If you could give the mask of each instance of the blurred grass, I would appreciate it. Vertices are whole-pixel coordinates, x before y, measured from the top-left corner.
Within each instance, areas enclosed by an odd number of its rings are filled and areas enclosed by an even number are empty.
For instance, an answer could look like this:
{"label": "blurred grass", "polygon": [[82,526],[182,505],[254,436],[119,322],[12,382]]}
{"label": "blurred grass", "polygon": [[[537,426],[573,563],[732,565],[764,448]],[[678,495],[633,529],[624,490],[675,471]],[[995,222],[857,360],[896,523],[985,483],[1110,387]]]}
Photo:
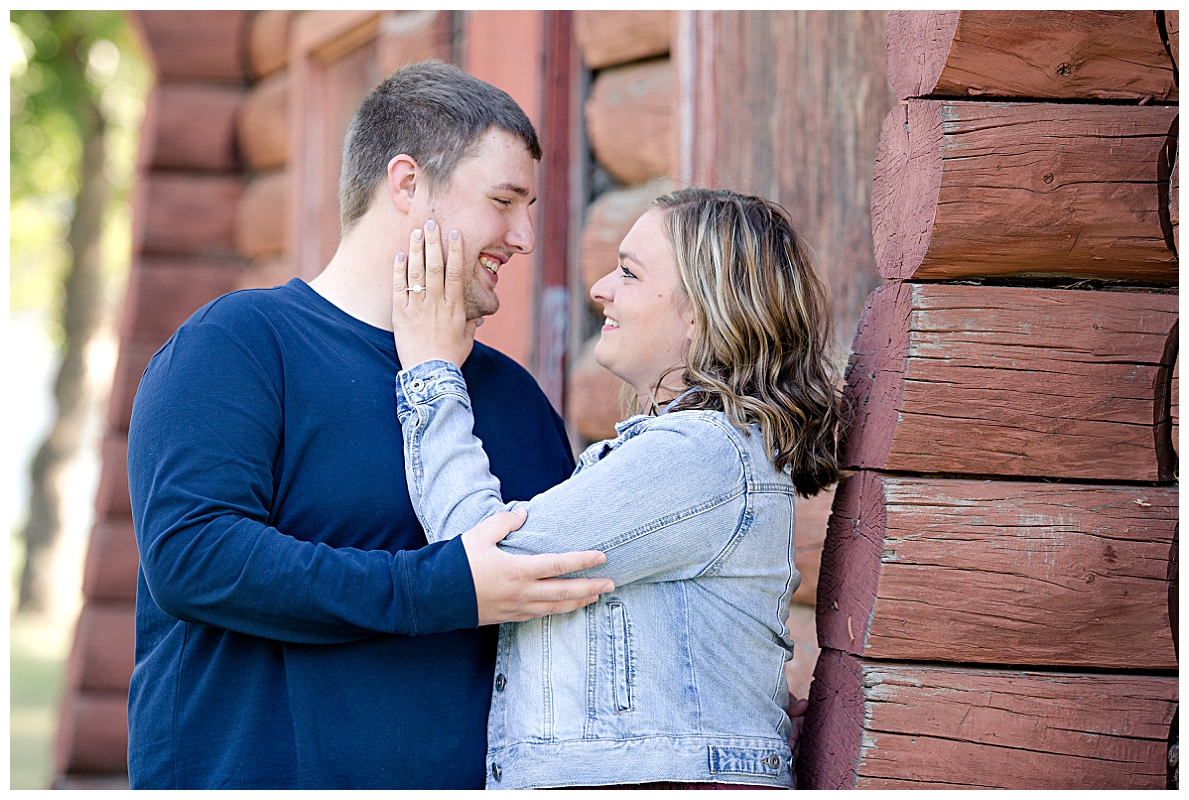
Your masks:
{"label": "blurred grass", "polygon": [[10,624],[10,789],[48,789],[53,779],[53,751],[59,704],[63,689],[65,665],[73,628],[73,619],[65,620],[37,615],[20,615],[12,618]]}

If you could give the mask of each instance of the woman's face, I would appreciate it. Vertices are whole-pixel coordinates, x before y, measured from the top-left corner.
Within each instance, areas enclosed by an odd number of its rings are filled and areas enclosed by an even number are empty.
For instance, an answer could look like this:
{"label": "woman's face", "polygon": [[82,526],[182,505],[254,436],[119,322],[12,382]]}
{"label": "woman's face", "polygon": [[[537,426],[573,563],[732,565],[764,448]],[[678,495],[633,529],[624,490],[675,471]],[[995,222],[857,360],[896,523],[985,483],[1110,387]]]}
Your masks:
{"label": "woman's face", "polygon": [[[597,362],[633,387],[645,408],[649,407],[649,393],[663,373],[684,365],[686,352],[694,330],[693,311],[680,285],[674,252],[662,225],[663,211],[653,208],[639,218],[622,242],[619,251],[619,266],[599,280],[591,289],[592,298],[603,305],[606,318],[594,354]],[[678,393],[681,388],[679,371],[666,377],[665,386],[674,391],[660,393],[659,401]]]}

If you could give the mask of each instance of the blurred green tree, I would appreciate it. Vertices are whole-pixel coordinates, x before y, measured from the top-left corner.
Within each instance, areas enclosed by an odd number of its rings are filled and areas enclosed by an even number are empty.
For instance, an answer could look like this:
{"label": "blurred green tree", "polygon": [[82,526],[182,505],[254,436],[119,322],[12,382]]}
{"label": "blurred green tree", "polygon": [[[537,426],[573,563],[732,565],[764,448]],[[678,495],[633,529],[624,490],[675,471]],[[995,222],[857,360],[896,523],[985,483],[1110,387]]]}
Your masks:
{"label": "blurred green tree", "polygon": [[[45,610],[52,590],[48,558],[62,526],[62,475],[81,443],[88,402],[87,350],[106,316],[113,290],[113,273],[126,266],[129,235],[125,197],[131,178],[136,128],[143,113],[143,96],[151,78],[122,12],[80,10],[62,11],[12,10],[10,14],[10,298],[12,308],[54,307],[55,337],[62,359],[54,385],[57,418],[31,464],[31,494],[27,519],[21,534],[26,549],[17,610]],[[123,252],[123,257],[105,257],[113,247]],[[123,230],[122,235],[105,235],[105,230]]]}

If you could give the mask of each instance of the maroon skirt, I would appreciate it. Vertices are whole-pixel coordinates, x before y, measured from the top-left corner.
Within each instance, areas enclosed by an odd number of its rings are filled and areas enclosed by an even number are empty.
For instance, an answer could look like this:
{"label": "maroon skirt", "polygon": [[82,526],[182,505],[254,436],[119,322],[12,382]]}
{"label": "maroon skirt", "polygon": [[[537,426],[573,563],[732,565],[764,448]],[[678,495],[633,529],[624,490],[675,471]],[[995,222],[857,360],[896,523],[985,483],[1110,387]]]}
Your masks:
{"label": "maroon skirt", "polygon": [[623,784],[603,786],[577,786],[568,788],[575,789],[615,789],[672,790],[745,790],[760,789],[764,790],[781,788],[773,786],[727,784],[719,783],[662,781],[656,782],[633,784]]}

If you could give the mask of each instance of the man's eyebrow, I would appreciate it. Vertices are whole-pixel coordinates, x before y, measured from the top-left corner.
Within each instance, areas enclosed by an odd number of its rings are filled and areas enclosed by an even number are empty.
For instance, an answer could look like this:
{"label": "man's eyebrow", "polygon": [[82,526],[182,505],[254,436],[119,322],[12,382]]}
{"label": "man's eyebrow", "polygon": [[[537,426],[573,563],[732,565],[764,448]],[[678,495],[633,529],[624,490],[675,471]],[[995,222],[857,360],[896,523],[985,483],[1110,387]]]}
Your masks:
{"label": "man's eyebrow", "polygon": [[[529,197],[529,190],[526,188],[517,184],[506,182],[492,187],[492,191],[508,191],[522,197]],[[533,197],[529,201],[528,205],[531,206],[536,202],[537,198]]]}
{"label": "man's eyebrow", "polygon": [[522,197],[529,197],[529,190],[522,186],[509,182],[505,182],[492,187],[494,191],[510,191]]}

